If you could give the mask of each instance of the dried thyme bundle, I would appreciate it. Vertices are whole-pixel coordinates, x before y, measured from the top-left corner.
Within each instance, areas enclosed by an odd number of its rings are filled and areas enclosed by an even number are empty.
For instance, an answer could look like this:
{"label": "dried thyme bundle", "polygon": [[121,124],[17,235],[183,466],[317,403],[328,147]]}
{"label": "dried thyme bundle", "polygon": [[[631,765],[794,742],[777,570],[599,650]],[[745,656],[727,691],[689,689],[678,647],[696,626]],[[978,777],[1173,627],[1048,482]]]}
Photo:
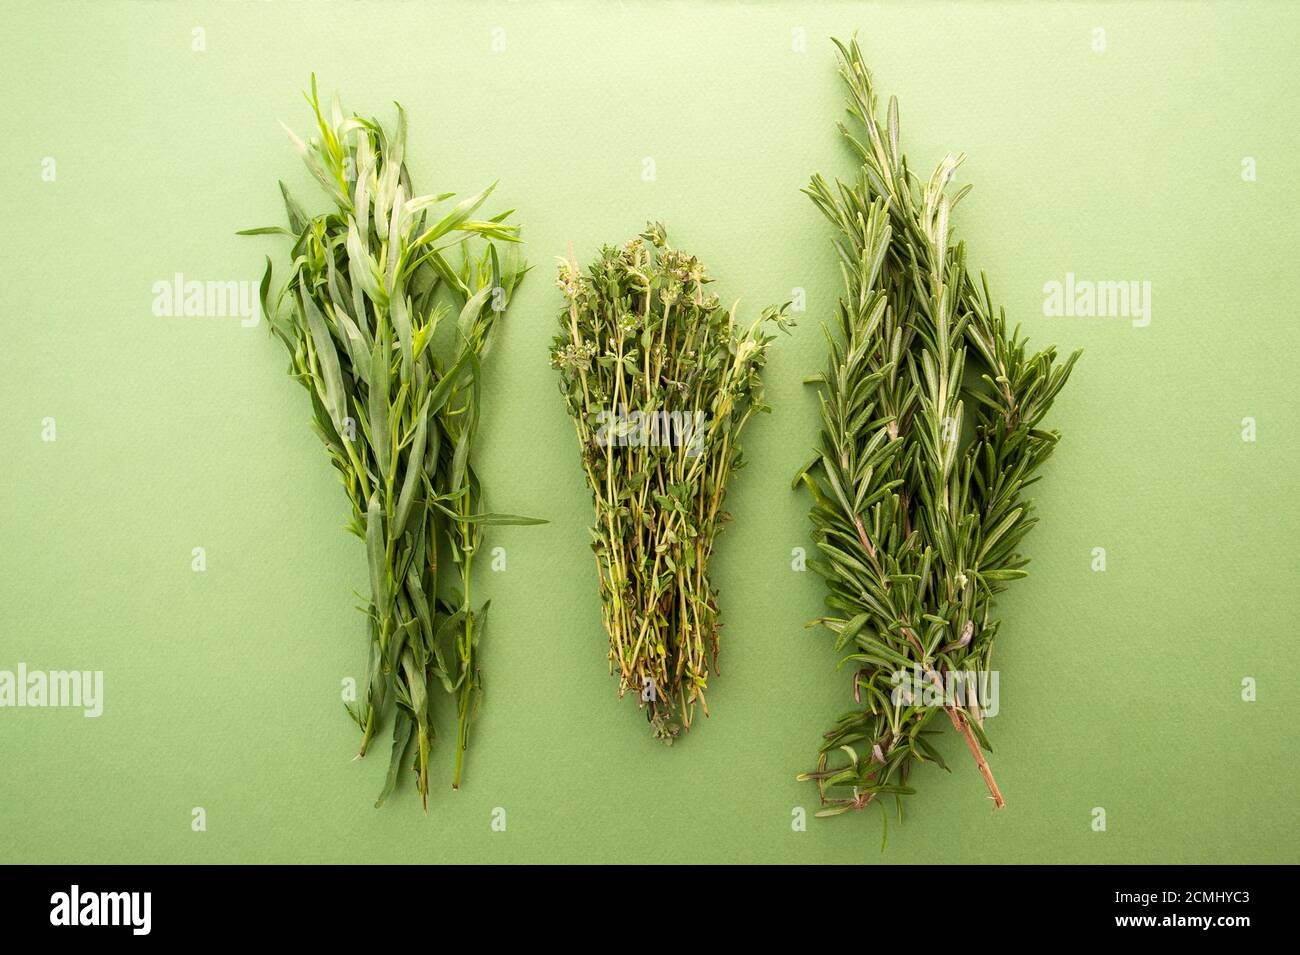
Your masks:
{"label": "dried thyme bundle", "polygon": [[805,190],[840,233],[835,242],[845,283],[826,371],[821,377],[822,452],[795,478],[812,492],[814,537],[824,559],[812,563],[828,582],[830,615],[820,619],[855,672],[852,694],[857,705],[826,734],[816,771],[800,777],[818,781],[826,816],[864,808],[881,795],[894,794],[900,812],[913,762],[944,762],[928,739],[926,726],[941,709],[964,739],[998,808],[1005,804],[981,749],[988,749],[978,694],[989,671],[999,621],[992,617],[993,598],[1009,580],[1027,576],[1018,546],[1037,520],[1024,492],[1060,437],[1039,427],[1079,354],[1057,365],[1055,348],[1029,354],[1018,329],[1008,333],[1003,310],[995,310],[984,275],[977,284],[966,269],[964,245],[951,243],[949,214],[970,186],[948,196],[948,185],[962,157],[947,156],[928,180],[917,179],[899,150],[897,101],[891,98],[884,123],[879,121],[872,81],[855,39],[847,47],[838,41],[842,76],[851,94],[849,112],[865,129],[867,142],[839,127],[863,164],[855,180],[832,187],[818,175]]}
{"label": "dried thyme bundle", "polygon": [[620,248],[605,247],[584,277],[573,260],[560,264],[558,284],[568,301],[550,354],[562,377],[561,389],[575,423],[596,513],[592,530],[612,672],[619,674],[620,693],[636,692],[656,736],[668,742],[690,724],[697,701],[707,716],[706,692],[718,651],[719,610],[707,569],[715,538],[729,516],[723,509],[727,481],[743,463],[738,437],[752,414],[764,410],[760,375],[774,328],[785,326],[784,309],[769,309],[748,328],[736,325],[736,307],[724,308],[704,287],[711,281],[699,259],[669,247],[663,227],[656,224]]}
{"label": "dried thyme bundle", "polygon": [[[406,121],[399,105],[396,133],[387,132],[377,121],[343,113],[336,96],[328,122],[321,111],[314,76],[309,97],[319,132],[306,144],[290,133],[311,171],[333,201],[331,211],[309,218],[281,185],[290,226],[248,230],[243,234],[284,234],[293,237],[291,276],[273,304],[268,301],[271,261],[261,284],[263,312],[292,357],[290,373],[310,392],[316,427],[353,505],[349,529],[366,543],[372,591],[365,610],[369,651],[366,688],[358,706],[347,709],[363,731],[358,757],[364,755],[390,712],[394,714],[391,763],[379,806],[391,792],[413,741],[418,790],[427,809],[429,751],[433,737],[431,685],[441,686],[456,702],[457,743],[453,788],[459,787],[468,729],[483,687],[476,657],[489,607],[473,605],[471,568],[485,524],[539,523],[530,519],[480,513],[484,493],[469,458],[480,416],[481,363],[489,352],[496,326],[524,270],[513,249],[499,258],[496,242],[518,242],[518,226],[504,224],[509,212],[487,219],[472,218],[493,187],[452,206],[452,194],[416,195],[404,162]],[[445,364],[434,355],[434,332],[454,307],[457,311],[453,355]]]}

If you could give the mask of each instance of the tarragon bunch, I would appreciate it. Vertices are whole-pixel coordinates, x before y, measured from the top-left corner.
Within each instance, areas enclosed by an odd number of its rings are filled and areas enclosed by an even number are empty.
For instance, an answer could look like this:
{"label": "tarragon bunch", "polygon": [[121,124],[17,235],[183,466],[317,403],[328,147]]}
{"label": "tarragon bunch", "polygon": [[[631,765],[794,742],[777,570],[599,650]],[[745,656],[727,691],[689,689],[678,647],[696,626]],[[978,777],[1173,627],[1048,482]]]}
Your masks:
{"label": "tarragon bunch", "polygon": [[656,225],[619,248],[605,247],[584,276],[575,261],[560,261],[558,284],[567,298],[551,353],[579,439],[582,461],[594,498],[593,548],[596,555],[611,671],[619,674],[619,693],[635,692],[656,737],[669,742],[684,728],[689,729],[696,702],[708,714],[706,693],[719,646],[719,608],[707,569],[716,536],[729,516],[723,509],[728,480],[744,463],[738,440],[751,415],[764,410],[761,375],[774,328],[787,324],[783,309],[768,309],[748,327],[736,324],[736,305],[726,309],[706,288],[711,279],[699,259],[671,247],[662,226]]}
{"label": "tarragon bunch", "polygon": [[[493,335],[524,269],[514,251],[519,227],[507,224],[508,212],[486,219],[473,218],[493,187],[453,205],[451,193],[416,195],[404,159],[407,121],[400,105],[395,133],[375,120],[344,114],[335,96],[328,121],[322,112],[313,76],[309,98],[318,132],[306,143],[289,132],[308,167],[330,198],[331,210],[308,217],[281,183],[290,228],[252,229],[243,234],[286,234],[294,239],[289,280],[271,303],[271,260],[261,283],[262,306],[272,330],[292,356],[290,372],[310,393],[316,428],[352,502],[349,529],[366,543],[371,591],[365,611],[369,658],[364,696],[349,712],[363,730],[358,756],[364,755],[390,712],[393,716],[390,770],[377,806],[390,794],[413,740],[418,790],[427,809],[429,749],[433,738],[434,686],[455,699],[457,734],[454,788],[459,787],[470,722],[483,687],[476,658],[488,607],[472,603],[471,567],[486,524],[537,521],[480,512],[483,492],[470,458],[479,419],[481,364],[490,351]],[[453,352],[445,363],[434,354],[434,332],[456,311]],[[509,243],[510,253],[499,257],[496,243]]]}
{"label": "tarragon bunch", "polygon": [[944,762],[927,737],[927,724],[941,711],[966,742],[997,808],[1005,804],[986,760],[978,678],[959,680],[957,674],[988,674],[999,622],[992,614],[994,597],[1011,580],[1026,576],[1020,542],[1037,521],[1025,492],[1060,436],[1039,426],[1069,375],[1078,353],[1058,364],[1054,347],[1030,353],[1018,329],[1008,333],[1004,311],[994,308],[985,276],[976,281],[967,269],[964,245],[953,242],[949,216],[970,186],[948,195],[953,173],[964,157],[948,155],[926,181],[913,174],[899,149],[898,102],[891,98],[882,123],[871,78],[855,39],[847,46],[836,40],[851,113],[867,138],[841,124],[840,129],[862,164],[855,179],[832,186],[817,175],[805,191],[840,233],[835,241],[844,281],[826,373],[815,378],[821,392],[822,450],[796,478],[813,496],[814,537],[822,558],[809,563],[828,581],[830,614],[817,621],[835,635],[835,647],[852,670],[855,705],[826,735],[816,770],[800,777],[818,781],[826,816],[864,808],[880,796],[895,795],[900,815],[913,762]]}

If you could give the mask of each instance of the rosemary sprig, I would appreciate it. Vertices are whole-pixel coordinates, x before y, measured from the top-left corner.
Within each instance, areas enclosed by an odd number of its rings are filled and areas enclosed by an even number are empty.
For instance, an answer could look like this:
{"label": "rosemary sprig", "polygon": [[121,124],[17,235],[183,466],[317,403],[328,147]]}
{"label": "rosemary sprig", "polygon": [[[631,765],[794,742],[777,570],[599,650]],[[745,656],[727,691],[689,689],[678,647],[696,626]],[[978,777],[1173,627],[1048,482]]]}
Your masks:
{"label": "rosemary sprig", "polygon": [[656,737],[670,743],[679,732],[690,727],[696,702],[708,714],[706,693],[718,652],[719,607],[707,570],[716,536],[729,516],[723,509],[728,479],[743,463],[738,437],[753,413],[763,411],[761,376],[773,327],[786,327],[785,309],[768,309],[748,327],[736,325],[736,305],[727,310],[705,287],[711,280],[699,259],[669,247],[663,226],[655,224],[620,248],[604,247],[584,277],[575,261],[560,261],[558,284],[567,298],[551,353],[580,442],[583,466],[593,493],[596,520],[592,530],[612,672],[619,673],[619,694],[635,691]]}
{"label": "rosemary sprig", "polygon": [[993,306],[985,275],[976,283],[967,269],[964,244],[952,242],[949,216],[970,185],[949,196],[948,185],[964,156],[947,156],[927,181],[914,176],[899,149],[898,101],[892,97],[881,120],[872,81],[856,40],[837,44],[851,113],[867,141],[842,124],[839,128],[862,164],[848,184],[815,176],[805,191],[840,233],[835,241],[844,281],[827,371],[814,379],[821,391],[822,448],[795,479],[811,492],[814,538],[823,558],[809,563],[828,581],[830,614],[817,620],[836,636],[835,650],[851,649],[840,664],[853,666],[855,707],[825,735],[816,770],[800,776],[818,782],[825,816],[863,809],[882,795],[895,795],[900,817],[913,762],[935,762],[946,768],[925,727],[941,709],[966,742],[997,808],[1005,803],[982,751],[989,749],[977,693],[946,693],[957,674],[988,674],[999,623],[992,615],[993,599],[1009,580],[1027,576],[1018,546],[1037,521],[1024,493],[1060,436],[1038,426],[1068,378],[1079,353],[1058,364],[1054,347],[1030,354],[1018,328],[1008,333],[1004,311]]}
{"label": "rosemary sprig", "polygon": [[[294,237],[290,276],[273,303],[268,299],[273,267],[269,258],[261,286],[263,312],[292,357],[290,373],[310,392],[317,430],[349,496],[353,511],[348,528],[366,543],[371,586],[366,613],[369,654],[365,694],[348,712],[363,730],[358,757],[365,755],[389,711],[395,712],[390,770],[377,806],[391,793],[413,739],[418,790],[427,811],[429,749],[433,739],[431,684],[438,684],[456,699],[457,745],[453,789],[459,786],[470,723],[483,686],[475,656],[489,608],[472,604],[471,569],[486,524],[541,523],[532,519],[481,513],[483,489],[469,459],[480,416],[481,363],[489,353],[494,331],[525,269],[515,251],[519,227],[507,223],[509,211],[488,219],[473,218],[494,187],[450,206],[453,193],[416,195],[405,163],[406,119],[400,105],[395,133],[375,120],[344,114],[335,96],[329,121],[322,112],[313,75],[309,96],[318,131],[307,143],[289,132],[310,170],[334,203],[330,211],[310,218],[281,185],[290,227],[246,230],[245,234],[283,233]],[[455,356],[445,365],[434,355],[434,331],[456,307]],[[455,581],[439,583],[439,560],[448,555],[456,567]],[[508,254],[498,257],[497,243],[510,243]]]}

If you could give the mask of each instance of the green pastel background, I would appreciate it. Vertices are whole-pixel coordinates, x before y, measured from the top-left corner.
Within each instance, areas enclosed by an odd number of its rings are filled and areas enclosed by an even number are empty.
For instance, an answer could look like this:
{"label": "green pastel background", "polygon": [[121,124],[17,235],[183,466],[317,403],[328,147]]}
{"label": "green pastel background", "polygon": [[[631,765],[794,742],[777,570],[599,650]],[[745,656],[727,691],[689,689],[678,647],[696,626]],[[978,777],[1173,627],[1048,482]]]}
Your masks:
{"label": "green pastel background", "polygon": [[[104,670],[105,713],[0,708],[0,862],[1300,862],[1296,817],[1297,415],[1297,188],[1300,10],[1289,4],[625,3],[9,3],[0,45],[7,122],[0,149],[5,214],[0,312],[0,668]],[[847,176],[854,168],[834,129],[843,101],[828,37],[857,30],[882,92],[901,98],[903,145],[918,170],[959,149],[970,156],[958,179],[977,185],[955,217],[974,262],[1034,341],[1086,352],[1050,419],[1066,436],[1037,490],[1042,522],[1028,540],[1032,574],[1001,599],[1001,713],[988,724],[1007,811],[995,814],[963,745],[950,731],[941,740],[954,772],[920,768],[907,817],[882,856],[877,812],[791,826],[794,807],[816,808],[816,789],[793,778],[812,765],[820,734],[851,702],[827,635],[804,626],[821,608],[822,581],[791,569],[792,548],[809,546],[806,498],[788,486],[817,434],[814,395],[799,381],[824,362],[820,326],[839,294],[829,229],[799,190],[813,171]],[[363,546],[341,530],[346,501],[309,425],[309,406],[271,335],[230,318],[155,318],[154,281],[258,278],[265,253],[284,263],[285,243],[233,233],[282,220],[277,178],[320,209],[319,194],[276,121],[305,134],[310,116],[299,94],[311,71],[348,106],[389,120],[395,98],[410,112],[409,164],[418,190],[472,192],[498,178],[497,208],[516,207],[534,269],[512,305],[488,368],[479,462],[492,508],[549,517],[548,526],[494,529],[488,544],[507,548],[507,571],[480,574],[495,618],[482,650],[487,694],[468,755],[466,786],[453,794],[444,718],[427,818],[408,779],[388,807],[374,810],[387,754],[351,762],[358,735],[339,702],[340,681],[363,668],[363,629],[353,592],[367,588]],[[653,742],[635,705],[614,695],[587,533],[591,505],[546,350],[560,304],[551,265],[571,244],[581,260],[653,219],[664,220],[675,243],[701,256],[746,316],[807,290],[797,330],[774,344],[767,377],[773,414],[752,423],[714,565],[726,628],[710,718],[672,749]],[[1043,284],[1070,271],[1082,278],[1152,281],[1152,322],[1043,316]],[[191,832],[191,808],[206,809],[207,832]],[[1242,702],[1242,678],[1257,680],[1258,700]],[[191,571],[191,548],[202,546],[208,569]],[[1242,418],[1257,421],[1257,441],[1242,441]],[[1106,809],[1107,831],[1092,831],[1093,807]],[[494,807],[506,809],[506,831],[491,830]],[[42,441],[44,418],[56,419],[57,441]]]}

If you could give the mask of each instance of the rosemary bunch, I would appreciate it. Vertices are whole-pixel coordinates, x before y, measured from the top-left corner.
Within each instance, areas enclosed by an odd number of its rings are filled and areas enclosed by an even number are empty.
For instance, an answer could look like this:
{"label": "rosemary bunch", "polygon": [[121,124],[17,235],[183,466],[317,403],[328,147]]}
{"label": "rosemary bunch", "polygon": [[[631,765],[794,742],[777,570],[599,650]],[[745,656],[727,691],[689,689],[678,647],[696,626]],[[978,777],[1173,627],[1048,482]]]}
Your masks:
{"label": "rosemary bunch", "polygon": [[[514,249],[499,258],[496,244],[518,242],[518,226],[506,224],[509,212],[487,219],[472,218],[493,187],[451,206],[452,193],[416,195],[405,163],[406,119],[399,105],[396,130],[390,133],[376,120],[344,114],[335,96],[329,120],[322,112],[313,75],[309,98],[318,132],[306,143],[289,132],[308,167],[333,202],[329,212],[309,217],[281,185],[290,227],[253,229],[242,234],[286,234],[293,238],[291,275],[273,303],[268,300],[273,267],[269,258],[261,286],[263,312],[292,357],[290,373],[309,391],[319,434],[352,504],[348,528],[366,543],[371,591],[365,611],[369,653],[365,694],[348,711],[363,731],[358,757],[365,755],[389,712],[394,713],[392,754],[386,783],[376,806],[389,796],[413,740],[418,791],[427,810],[429,752],[433,737],[431,685],[454,696],[458,734],[453,789],[460,781],[469,726],[482,686],[476,655],[488,607],[472,605],[471,570],[485,524],[537,522],[530,519],[480,513],[483,491],[469,459],[479,421],[481,365],[511,294],[525,271]],[[445,364],[434,355],[433,335],[454,307],[458,312],[453,356]],[[456,569],[439,580],[440,560],[448,556]]]}
{"label": "rosemary bunch", "polygon": [[999,621],[992,616],[994,596],[1027,571],[1018,546],[1037,521],[1024,492],[1060,437],[1038,427],[1069,375],[1078,353],[1058,364],[1054,347],[1030,354],[1018,328],[1008,333],[1004,310],[994,308],[985,275],[977,282],[967,269],[964,245],[951,241],[950,214],[970,185],[949,196],[950,180],[964,156],[947,156],[927,181],[914,175],[900,151],[897,101],[891,98],[882,122],[871,77],[856,41],[837,43],[851,114],[866,136],[839,127],[862,164],[855,179],[832,186],[817,175],[805,191],[840,233],[835,241],[845,285],[830,343],[827,371],[813,379],[821,389],[822,449],[794,480],[811,491],[814,538],[823,558],[811,563],[828,582],[830,614],[816,621],[835,635],[835,647],[854,670],[854,707],[825,735],[816,770],[799,778],[817,780],[826,816],[864,808],[882,795],[895,795],[900,815],[914,761],[946,765],[928,738],[930,719],[942,711],[967,744],[997,808],[1005,804],[982,750],[989,748],[980,705],[978,674],[988,674]]}
{"label": "rosemary bunch", "polygon": [[656,224],[619,248],[604,247],[584,277],[575,261],[561,261],[558,282],[568,301],[550,354],[579,437],[583,466],[593,493],[596,520],[592,530],[612,672],[619,673],[619,693],[636,692],[655,736],[670,743],[682,728],[689,729],[696,702],[708,714],[706,695],[710,673],[717,670],[719,607],[707,570],[716,536],[729,516],[723,509],[727,481],[744,463],[737,439],[753,413],[763,411],[761,376],[773,327],[786,326],[785,309],[769,309],[747,328],[736,325],[736,306],[726,309],[704,288],[711,280],[699,259],[669,247],[663,226]]}

